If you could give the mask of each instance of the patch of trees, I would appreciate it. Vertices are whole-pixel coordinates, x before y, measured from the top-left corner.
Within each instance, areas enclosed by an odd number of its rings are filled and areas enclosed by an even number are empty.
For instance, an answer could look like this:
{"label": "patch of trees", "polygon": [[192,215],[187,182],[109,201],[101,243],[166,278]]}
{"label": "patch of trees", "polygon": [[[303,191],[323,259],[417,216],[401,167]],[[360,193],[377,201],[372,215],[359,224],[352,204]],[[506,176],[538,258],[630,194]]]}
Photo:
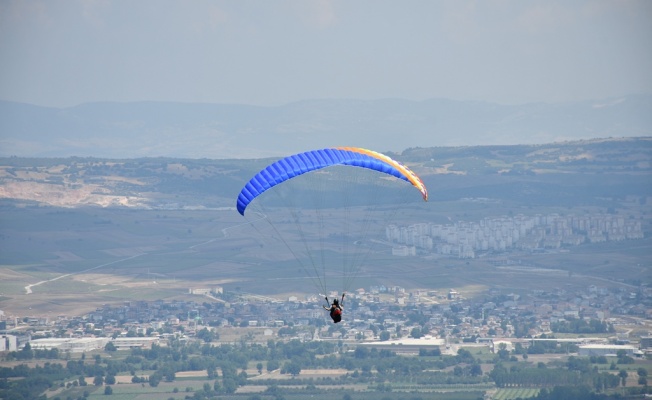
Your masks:
{"label": "patch of trees", "polygon": [[551,329],[553,332],[564,333],[589,334],[616,332],[613,326],[597,319],[591,319],[587,321],[583,319],[573,318],[551,324]]}
{"label": "patch of trees", "polygon": [[[341,378],[331,380],[332,384],[368,382],[377,385],[383,385],[387,382],[409,382],[423,384],[481,383],[487,380],[477,362],[468,351],[462,350],[455,356],[441,356],[440,352],[432,352],[426,357],[411,358],[399,356],[388,350],[369,349],[360,345],[353,352],[342,352],[338,345],[328,342],[311,342],[303,343],[297,340],[278,342],[270,340],[267,345],[249,344],[213,346],[200,340],[184,344],[173,340],[168,346],[153,345],[150,349],[134,349],[124,358],[115,356],[116,351],[110,348],[104,350],[112,354],[112,358],[104,358],[98,353],[91,359],[67,360],[66,365],[46,363],[45,367],[30,368],[25,365],[0,369],[0,378],[5,378],[0,389],[0,398],[25,399],[36,398],[48,388],[58,385],[64,385],[69,388],[91,385],[98,386],[115,384],[117,375],[127,372],[132,375],[132,382],[157,386],[162,382],[176,381],[176,372],[207,370],[208,379],[214,380],[214,386],[205,388],[202,393],[209,397],[235,392],[239,386],[245,385],[248,377],[245,371],[250,361],[256,361],[261,373],[265,363],[268,371],[276,370],[297,377],[302,370],[310,368],[341,368],[351,371]],[[19,352],[22,359],[32,359],[35,353],[28,346]],[[308,385],[315,384],[312,379],[295,379],[283,382],[302,382]],[[137,371],[154,371],[148,376],[138,376]],[[441,370],[450,366],[458,366],[452,371],[431,371]],[[278,384],[273,379],[268,384]],[[93,377],[88,383],[85,377]],[[105,388],[104,393],[113,393]]]}
{"label": "patch of trees", "polygon": [[579,386],[570,385],[568,386],[561,386],[550,389],[541,389],[538,395],[531,400],[607,400],[621,398],[621,395],[609,395],[592,392],[589,386],[583,385]]}
{"label": "patch of trees", "polygon": [[[239,387],[247,384],[248,377],[246,371],[253,361],[258,372],[279,370],[283,374],[291,375],[290,379],[257,380],[257,384],[274,386],[366,384],[370,387],[391,388],[388,384],[427,385],[475,384],[494,382],[501,387],[548,387],[574,385],[585,385],[599,392],[615,387],[625,378],[620,374],[601,372],[590,366],[594,359],[571,357],[563,367],[548,369],[542,362],[537,369],[517,363],[508,369],[499,359],[491,374],[484,375],[479,362],[469,351],[462,349],[454,356],[443,355],[437,350],[422,350],[418,357],[403,357],[392,351],[358,346],[349,351],[339,342],[268,341],[266,345],[242,342],[234,345],[213,346],[202,340],[185,343],[173,340],[166,346],[153,345],[150,349],[133,349],[127,354],[106,349],[112,357],[95,354],[90,361],[83,355],[81,359],[69,360],[63,365],[46,362],[45,366],[32,368],[23,365],[12,368],[0,368],[0,398],[23,399],[37,398],[47,389],[58,385],[73,389],[88,385],[105,386],[104,391],[116,382],[116,375],[131,374],[132,382],[157,386],[162,382],[174,382],[179,371],[207,371],[207,377],[212,383],[194,394],[208,398],[234,393]],[[299,373],[306,369],[346,369],[347,373],[337,378],[305,378]],[[646,371],[642,369],[639,377],[646,380]],[[19,353],[35,353],[28,347]],[[150,371],[147,377],[137,371]]]}
{"label": "patch of trees", "polygon": [[18,360],[16,361],[30,360],[35,358],[40,359],[59,359],[59,353],[58,349],[32,349],[30,344],[26,342],[26,345],[19,351],[12,351],[6,356],[7,360]]}
{"label": "patch of trees", "polygon": [[[578,352],[579,348],[576,344],[572,343],[561,342],[553,341],[540,341],[536,340],[526,349],[518,350],[520,344],[517,344],[517,348],[515,353],[520,354],[548,354],[546,353],[563,354],[574,353]],[[541,338],[546,338],[543,334]]]}
{"label": "patch of trees", "polygon": [[633,364],[635,361],[632,357],[628,356],[626,351],[624,350],[618,350],[617,353],[617,364]]}
{"label": "patch of trees", "polygon": [[433,357],[437,357],[441,356],[441,350],[438,348],[433,349],[429,350],[424,348],[420,348],[422,349],[419,349],[419,356],[422,357],[428,357],[426,356]]}
{"label": "patch of trees", "polygon": [[565,368],[546,368],[544,364],[539,364],[537,368],[527,367],[521,367],[517,365],[513,365],[508,369],[501,363],[497,363],[489,375],[498,387],[551,387],[560,386],[560,387],[577,385],[592,388],[597,392],[601,392],[611,388],[618,387],[621,379],[619,376],[606,372],[600,372],[596,369],[590,369],[589,359],[573,357],[570,357]]}
{"label": "patch of trees", "polygon": [[0,367],[0,398],[6,399],[23,400],[38,399],[41,393],[55,385],[54,381],[60,381],[70,376],[69,372],[66,371],[62,365],[46,363],[43,367],[39,366],[30,369],[27,365],[20,365],[12,368]]}

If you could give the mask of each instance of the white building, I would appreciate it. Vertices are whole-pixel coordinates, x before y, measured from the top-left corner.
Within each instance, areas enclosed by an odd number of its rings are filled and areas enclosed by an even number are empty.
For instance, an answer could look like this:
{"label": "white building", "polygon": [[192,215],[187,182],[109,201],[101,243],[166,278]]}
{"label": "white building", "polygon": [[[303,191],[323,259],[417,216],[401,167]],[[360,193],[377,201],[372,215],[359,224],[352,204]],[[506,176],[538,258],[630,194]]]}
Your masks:
{"label": "white building", "polygon": [[17,351],[17,337],[12,335],[1,335],[0,338],[0,351]]}
{"label": "white building", "polygon": [[491,348],[492,352],[496,353],[500,350],[504,348],[506,350],[510,352],[514,349],[514,345],[511,341],[503,340],[492,340],[491,344]]}
{"label": "white building", "polygon": [[585,345],[579,345],[579,356],[616,356],[619,350],[624,350],[627,356],[634,356],[637,350],[635,347],[627,345],[594,344],[589,344]]}
{"label": "white building", "polygon": [[144,348],[151,348],[153,344],[159,344],[159,338],[155,337],[119,337],[112,340],[114,346],[119,349]]}
{"label": "white building", "polygon": [[392,250],[392,255],[395,256],[415,256],[416,254],[416,247],[412,246],[399,246],[397,247],[393,247]]}
{"label": "white building", "polygon": [[85,352],[99,349],[103,349],[110,340],[109,338],[45,338],[43,339],[38,339],[30,340],[29,342],[32,349],[41,349],[48,350],[56,348],[61,351],[74,352]]}
{"label": "white building", "polygon": [[219,287],[209,288],[189,288],[189,294],[201,295],[208,296],[206,295],[218,294],[222,294],[223,292],[223,288],[218,286]]}

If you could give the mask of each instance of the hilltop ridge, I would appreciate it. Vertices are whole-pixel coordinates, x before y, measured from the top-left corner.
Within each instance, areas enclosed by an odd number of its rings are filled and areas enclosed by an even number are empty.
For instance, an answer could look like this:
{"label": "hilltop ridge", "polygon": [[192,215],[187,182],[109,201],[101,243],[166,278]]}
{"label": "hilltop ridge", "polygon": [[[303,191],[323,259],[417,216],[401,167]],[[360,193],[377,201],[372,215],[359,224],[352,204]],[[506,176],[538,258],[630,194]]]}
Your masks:
{"label": "hilltop ridge", "polygon": [[[485,197],[500,198],[531,204],[551,204],[575,201],[594,203],[607,198],[625,195],[652,196],[650,177],[652,170],[652,137],[635,138],[610,138],[532,145],[410,148],[400,153],[387,153],[416,171],[431,189],[431,201],[448,200],[464,197]],[[240,189],[249,178],[274,159],[223,159],[219,160],[163,158],[114,159],[96,158],[10,158],[0,158],[0,198],[6,201],[23,202],[61,207],[95,206],[155,209],[231,207]]]}

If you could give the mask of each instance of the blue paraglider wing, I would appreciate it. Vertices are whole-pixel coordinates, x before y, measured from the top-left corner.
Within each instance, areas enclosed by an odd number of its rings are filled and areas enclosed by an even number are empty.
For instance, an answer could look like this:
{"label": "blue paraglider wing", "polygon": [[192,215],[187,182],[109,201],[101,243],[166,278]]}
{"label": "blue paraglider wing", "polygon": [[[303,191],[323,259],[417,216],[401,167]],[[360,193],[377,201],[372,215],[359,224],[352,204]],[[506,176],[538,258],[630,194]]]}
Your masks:
{"label": "blue paraglider wing", "polygon": [[427,200],[427,191],[420,178],[405,166],[385,155],[369,150],[350,147],[343,147],[339,148],[329,148],[304,152],[286,157],[271,164],[256,174],[242,189],[237,200],[237,210],[243,216],[248,205],[258,196],[267,190],[283,182],[305,173],[335,165],[346,165],[366,168],[388,174],[411,183],[420,191],[424,199]]}

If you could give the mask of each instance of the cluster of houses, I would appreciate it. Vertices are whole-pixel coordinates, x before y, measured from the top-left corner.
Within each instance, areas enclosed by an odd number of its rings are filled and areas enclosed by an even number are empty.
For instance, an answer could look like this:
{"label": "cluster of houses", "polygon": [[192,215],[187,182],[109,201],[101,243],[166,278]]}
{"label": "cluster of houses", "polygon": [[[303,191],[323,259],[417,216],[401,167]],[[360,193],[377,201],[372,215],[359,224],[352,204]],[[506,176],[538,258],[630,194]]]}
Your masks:
{"label": "cluster of houses", "polygon": [[[227,331],[231,328],[251,329],[264,338],[297,338],[301,340],[338,340],[385,346],[403,345],[403,349],[433,346],[449,349],[468,343],[485,345],[494,350],[497,343],[506,343],[506,349],[512,349],[517,342],[526,347],[543,337],[554,334],[553,328],[558,322],[573,320],[600,321],[611,328],[607,335],[589,335],[575,341],[583,355],[614,354],[621,349],[634,356],[652,352],[652,289],[641,287],[637,292],[621,289],[590,286],[580,293],[572,293],[559,289],[550,292],[534,291],[524,295],[491,290],[482,301],[465,299],[462,294],[452,289],[443,293],[432,290],[406,290],[400,287],[375,286],[368,289],[359,289],[348,296],[343,323],[334,325],[322,307],[323,299],[291,297],[283,301],[240,295],[224,300],[221,288],[188,291],[197,297],[197,301],[130,301],[117,306],[107,305],[82,316],[58,316],[54,318],[27,316],[7,317],[0,311],[0,351],[18,350],[29,341],[31,348],[57,348],[63,351],[78,352],[105,347],[110,341],[117,348],[148,347],[155,343],[164,343],[168,336],[180,337],[190,341],[202,331]],[[627,335],[633,324],[640,327],[638,336]]]}
{"label": "cluster of houses", "polygon": [[393,255],[404,256],[416,255],[417,250],[438,254],[456,256],[460,258],[475,258],[480,252],[503,252],[511,250],[539,251],[549,249],[557,249],[567,246],[576,246],[586,242],[593,243],[644,238],[641,221],[610,214],[586,215],[580,216],[551,214],[530,216],[518,215],[511,217],[486,218],[478,222],[459,222],[452,224],[419,223],[407,226],[390,225],[385,228],[386,239],[399,245],[393,251]]}

